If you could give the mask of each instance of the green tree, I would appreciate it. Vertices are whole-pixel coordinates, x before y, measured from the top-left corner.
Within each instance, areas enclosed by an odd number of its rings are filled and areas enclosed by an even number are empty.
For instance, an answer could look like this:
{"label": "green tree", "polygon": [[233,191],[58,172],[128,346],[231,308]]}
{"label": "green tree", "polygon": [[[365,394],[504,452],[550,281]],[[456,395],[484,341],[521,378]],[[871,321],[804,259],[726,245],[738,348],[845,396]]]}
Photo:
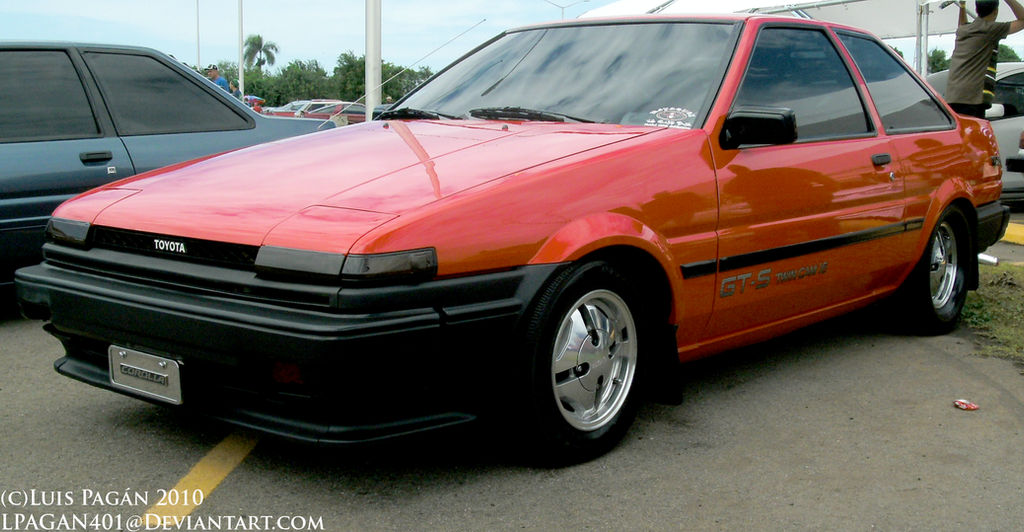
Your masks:
{"label": "green tree", "polygon": [[245,41],[243,55],[244,61],[247,67],[251,67],[255,66],[257,70],[262,70],[263,65],[273,66],[276,61],[276,55],[279,51],[278,46],[273,42],[264,40],[262,36],[258,34],[252,34],[247,37]]}
{"label": "green tree", "polygon": [[[357,100],[365,95],[365,56],[356,56],[351,50],[339,55],[336,64],[331,81],[336,95],[342,99],[352,101]],[[389,99],[396,100],[433,75],[432,69],[425,67],[421,67],[417,69],[411,69],[385,61],[382,64],[382,98],[384,102]]]}
{"label": "green tree", "polygon": [[326,70],[315,60],[306,61],[296,60],[289,63],[278,75],[276,92],[285,102],[297,99],[323,98],[329,96],[331,92],[330,82]]}
{"label": "green tree", "polygon": [[275,106],[282,105],[287,102],[283,100],[283,96],[280,91],[277,77],[263,72],[259,70],[246,71],[245,88],[245,93],[255,95],[264,98],[267,106]]}
{"label": "green tree", "polygon": [[937,48],[931,50],[928,56],[928,73],[933,73],[948,70],[950,62],[944,50]]}
{"label": "green tree", "polygon": [[1004,44],[1000,44],[998,49],[997,62],[1018,62],[1022,60],[1015,51],[1009,46]]}

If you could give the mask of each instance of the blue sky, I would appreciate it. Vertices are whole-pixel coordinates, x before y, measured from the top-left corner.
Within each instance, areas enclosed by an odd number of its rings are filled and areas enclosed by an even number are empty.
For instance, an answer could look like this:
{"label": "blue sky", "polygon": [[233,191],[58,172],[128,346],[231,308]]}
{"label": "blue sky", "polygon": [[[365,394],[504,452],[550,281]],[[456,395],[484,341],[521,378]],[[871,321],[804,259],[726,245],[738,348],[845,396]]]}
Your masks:
{"label": "blue sky", "polygon": [[[190,64],[196,63],[197,0],[162,0],[155,2],[144,0],[0,0],[0,40],[58,40],[135,45],[155,48]],[[420,63],[437,70],[506,28],[559,19],[562,10],[543,0],[448,0],[441,2],[402,0],[382,0],[382,44],[384,60],[408,66],[454,37],[479,23],[484,22]],[[315,59],[330,72],[339,54],[351,50],[360,56],[365,50],[364,31],[365,9],[363,0],[302,0],[291,2],[264,0],[243,0],[243,31],[245,35],[256,33],[277,44],[280,49],[275,67],[284,67],[289,61]],[[238,0],[199,0],[199,59],[204,64],[225,60],[238,61]],[[566,8],[565,15],[569,19],[612,0],[589,0]],[[572,5],[578,0],[552,0],[555,4]]]}

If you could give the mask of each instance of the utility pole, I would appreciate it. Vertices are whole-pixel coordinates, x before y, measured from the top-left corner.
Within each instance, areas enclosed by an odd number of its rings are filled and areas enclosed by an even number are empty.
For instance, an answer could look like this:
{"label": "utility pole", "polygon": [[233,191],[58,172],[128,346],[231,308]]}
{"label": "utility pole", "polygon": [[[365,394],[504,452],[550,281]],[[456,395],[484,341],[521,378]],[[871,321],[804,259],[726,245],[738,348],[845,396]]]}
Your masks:
{"label": "utility pole", "polygon": [[382,59],[381,48],[381,6],[382,0],[366,0],[366,50],[365,57],[366,121],[372,120],[373,114],[373,109],[381,103],[381,63]]}
{"label": "utility pole", "polygon": [[203,68],[200,57],[200,38],[199,23],[200,19],[199,14],[199,0],[196,0],[196,49],[197,55],[196,64],[196,68],[202,71]]}
{"label": "utility pole", "polygon": [[245,103],[244,74],[244,69],[243,56],[244,52],[243,33],[243,0],[238,0],[238,75],[238,88],[242,96],[242,102]]}

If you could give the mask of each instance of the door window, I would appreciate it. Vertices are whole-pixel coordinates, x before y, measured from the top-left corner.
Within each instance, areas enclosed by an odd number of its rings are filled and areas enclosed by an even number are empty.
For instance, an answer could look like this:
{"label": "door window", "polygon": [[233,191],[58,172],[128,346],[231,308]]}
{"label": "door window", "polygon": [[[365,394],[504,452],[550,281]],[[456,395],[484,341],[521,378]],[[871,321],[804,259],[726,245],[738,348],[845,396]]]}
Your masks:
{"label": "door window", "polygon": [[0,136],[0,142],[69,139],[99,136],[99,130],[80,78],[69,57],[64,51],[10,51],[0,52]]}
{"label": "door window", "polygon": [[760,106],[789,108],[795,112],[799,141],[827,138],[861,136],[872,132],[872,128],[850,74],[831,41],[824,33],[819,30],[769,27],[760,32],[733,107]]}
{"label": "door window", "polygon": [[849,51],[866,82],[871,96],[882,119],[883,127],[887,133],[908,132],[939,129],[948,129],[952,127],[952,121],[929,94],[894,56],[883,48],[881,43],[874,40],[841,33],[840,39]]}
{"label": "door window", "polygon": [[212,95],[199,84],[152,57],[130,54],[89,52],[82,54],[101,88],[119,134],[125,136],[243,129],[251,127],[248,121],[225,102]]}

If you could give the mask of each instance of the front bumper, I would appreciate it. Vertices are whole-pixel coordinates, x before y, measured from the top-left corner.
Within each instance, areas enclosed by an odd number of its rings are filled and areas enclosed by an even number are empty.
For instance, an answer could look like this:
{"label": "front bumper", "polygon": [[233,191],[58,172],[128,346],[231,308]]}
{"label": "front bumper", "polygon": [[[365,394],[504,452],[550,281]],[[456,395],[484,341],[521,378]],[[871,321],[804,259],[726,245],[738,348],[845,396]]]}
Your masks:
{"label": "front bumper", "polygon": [[[558,265],[525,266],[507,271],[410,285],[337,289],[329,307],[312,304],[309,295],[329,288],[274,282],[272,291],[246,274],[105,250],[76,250],[47,244],[47,262],[16,272],[16,293],[25,315],[51,320],[46,329],[62,341],[67,355],[54,362],[57,372],[93,385],[131,395],[111,384],[107,356],[109,345],[123,346],[178,361],[181,370],[182,408],[197,411],[235,424],[301,440],[320,443],[355,443],[468,422],[488,404],[485,395],[503,387],[501,368],[508,368],[508,346],[524,310]],[[175,273],[156,279],[148,273],[176,268]],[[289,290],[308,296],[287,305]],[[288,379],[278,378],[284,366]]]}

